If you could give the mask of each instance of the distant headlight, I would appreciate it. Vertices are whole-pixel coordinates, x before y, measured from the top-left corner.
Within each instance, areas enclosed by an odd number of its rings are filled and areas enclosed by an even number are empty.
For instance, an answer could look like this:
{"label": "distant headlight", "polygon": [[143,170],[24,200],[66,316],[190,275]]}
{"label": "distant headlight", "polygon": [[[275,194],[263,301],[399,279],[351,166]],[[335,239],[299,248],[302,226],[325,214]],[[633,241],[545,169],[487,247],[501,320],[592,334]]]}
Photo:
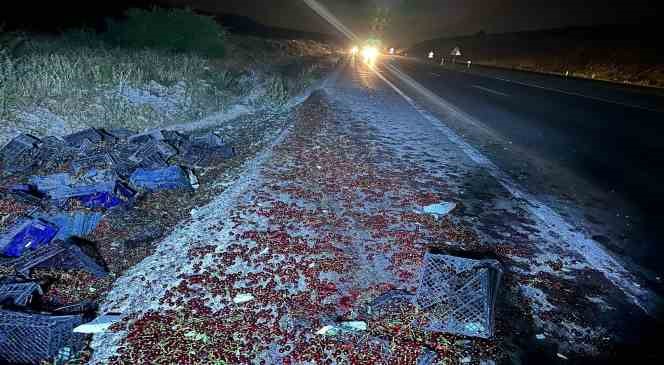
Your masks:
{"label": "distant headlight", "polygon": [[372,62],[376,60],[379,54],[378,48],[370,46],[365,46],[362,51],[362,55],[366,63],[367,62]]}

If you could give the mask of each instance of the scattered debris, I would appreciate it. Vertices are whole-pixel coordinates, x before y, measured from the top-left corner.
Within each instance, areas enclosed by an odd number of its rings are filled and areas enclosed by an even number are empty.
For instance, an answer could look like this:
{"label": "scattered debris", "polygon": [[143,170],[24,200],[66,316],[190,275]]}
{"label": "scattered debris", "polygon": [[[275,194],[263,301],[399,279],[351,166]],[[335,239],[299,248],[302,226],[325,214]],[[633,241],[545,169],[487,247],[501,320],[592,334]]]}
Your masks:
{"label": "scattered debris", "polygon": [[332,326],[333,325],[326,325],[317,331],[316,334],[321,335],[325,335],[336,327]]}
{"label": "scattered debris", "polygon": [[424,213],[433,215],[436,219],[444,216],[448,214],[456,208],[456,203],[450,202],[440,202],[442,203],[432,204],[424,207],[423,210]]}
{"label": "scattered debris", "polygon": [[369,308],[372,311],[380,310],[383,307],[391,306],[395,303],[411,303],[415,300],[415,295],[409,292],[402,290],[394,289],[386,292],[374,299]]}
{"label": "scattered debris", "polygon": [[420,275],[420,285],[417,290],[416,299],[418,306],[428,312],[428,330],[484,338],[492,338],[494,331],[494,307],[502,270],[500,264],[495,260],[478,260],[455,256],[427,252],[424,257],[423,265]]}
{"label": "scattered debris", "polygon": [[100,333],[105,332],[114,324],[118,322],[122,319],[122,315],[112,314],[107,314],[98,317],[92,321],[81,325],[75,328],[74,328],[73,332],[77,333],[90,334]]}
{"label": "scattered debris", "polygon": [[345,330],[367,331],[367,326],[366,322],[362,321],[348,321],[346,322],[341,322],[339,326],[341,328]]}
{"label": "scattered debris", "polygon": [[255,299],[253,295],[251,294],[237,294],[233,300],[234,303],[237,304],[242,304],[251,301]]}
{"label": "scattered debris", "polygon": [[350,332],[365,331],[367,330],[367,326],[366,322],[362,321],[345,321],[347,322],[342,322],[337,325],[326,325],[316,332],[316,334],[320,335],[335,336],[342,332]]}
{"label": "scattered debris", "polygon": [[424,348],[422,352],[417,361],[417,365],[432,365],[437,363],[437,358],[438,356],[436,352],[431,350],[427,348]]}
{"label": "scattered debris", "polygon": [[[198,189],[200,184],[193,170],[179,167],[180,161],[189,167],[206,166],[234,155],[233,148],[216,134],[186,135],[170,131],[157,131],[140,135],[128,130],[106,130],[92,128],[60,138],[51,136],[40,139],[24,134],[15,138],[0,150],[0,167],[3,178],[2,197],[13,214],[3,218],[0,237],[0,363],[48,363],[64,364],[83,348],[86,334],[104,332],[121,319],[119,315],[105,314],[86,324],[97,310],[96,297],[105,290],[107,273],[101,250],[109,250],[83,239],[97,240],[109,230],[109,225],[125,223],[119,218],[129,215],[137,197],[137,189],[148,194],[174,189]],[[122,232],[131,249],[139,249],[142,242],[130,243],[136,240],[150,241],[163,233],[164,228],[157,224],[153,230]],[[253,294],[240,294],[233,301],[239,305],[254,300]],[[42,288],[39,283],[45,278],[50,284]],[[121,206],[128,209],[112,209]]]}
{"label": "scattered debris", "polygon": [[569,360],[567,359],[569,358],[564,355],[560,353],[557,353],[557,357],[564,360]]}
{"label": "scattered debris", "polygon": [[544,334],[537,334],[536,337],[537,340],[544,340],[546,338]]}
{"label": "scattered debris", "polygon": [[69,347],[63,347],[58,353],[55,359],[54,360],[54,365],[64,365],[66,364],[70,361],[74,354],[72,353],[72,349]]}
{"label": "scattered debris", "polygon": [[200,186],[199,181],[197,177],[191,169],[188,169],[187,171],[189,179],[189,182],[191,186],[194,190],[198,190]]}

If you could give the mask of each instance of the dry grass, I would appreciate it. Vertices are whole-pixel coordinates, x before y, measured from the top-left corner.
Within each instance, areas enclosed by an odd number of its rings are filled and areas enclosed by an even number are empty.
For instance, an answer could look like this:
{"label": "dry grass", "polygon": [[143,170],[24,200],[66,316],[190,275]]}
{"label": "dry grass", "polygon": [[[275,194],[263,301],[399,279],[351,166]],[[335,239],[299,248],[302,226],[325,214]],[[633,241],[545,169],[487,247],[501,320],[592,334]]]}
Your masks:
{"label": "dry grass", "polygon": [[[270,41],[254,38],[229,37],[227,55],[223,59],[192,53],[173,52],[154,49],[136,49],[111,46],[101,41],[93,34],[81,31],[56,37],[22,37],[25,41],[18,48],[6,46],[0,49],[0,145],[19,132],[26,132],[38,135],[61,135],[88,127],[123,128],[138,130],[194,121],[238,103],[278,107],[287,99],[321,76],[319,64],[326,59],[322,53],[313,58],[301,58],[301,54],[320,52],[321,46],[293,45],[289,42]],[[296,73],[284,73],[280,64],[295,64]]]}

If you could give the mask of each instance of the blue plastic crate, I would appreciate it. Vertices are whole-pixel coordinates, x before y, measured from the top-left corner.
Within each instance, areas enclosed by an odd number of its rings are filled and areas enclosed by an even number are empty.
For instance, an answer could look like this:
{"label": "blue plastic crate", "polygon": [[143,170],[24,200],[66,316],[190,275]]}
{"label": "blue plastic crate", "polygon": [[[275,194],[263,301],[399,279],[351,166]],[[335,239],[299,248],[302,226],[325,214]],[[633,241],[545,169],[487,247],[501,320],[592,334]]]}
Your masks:
{"label": "blue plastic crate", "polygon": [[178,189],[191,189],[191,187],[188,175],[183,169],[178,166],[170,166],[170,167],[158,169],[138,169],[131,175],[130,180],[135,187],[149,191],[169,190]]}
{"label": "blue plastic crate", "polygon": [[49,244],[54,238],[58,231],[58,226],[40,219],[34,219],[20,223],[20,227],[17,232],[12,232],[13,236],[9,240],[9,242],[4,245],[2,253],[6,256],[13,257],[20,257],[26,249],[34,250],[42,246]]}

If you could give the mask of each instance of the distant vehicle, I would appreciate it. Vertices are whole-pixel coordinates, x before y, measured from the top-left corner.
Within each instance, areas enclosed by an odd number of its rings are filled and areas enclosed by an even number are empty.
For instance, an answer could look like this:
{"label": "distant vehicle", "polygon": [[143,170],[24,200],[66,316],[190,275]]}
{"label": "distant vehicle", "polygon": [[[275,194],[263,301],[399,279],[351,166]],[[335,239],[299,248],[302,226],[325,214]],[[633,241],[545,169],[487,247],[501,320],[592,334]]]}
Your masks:
{"label": "distant vehicle", "polygon": [[380,52],[379,52],[378,48],[368,45],[363,48],[362,53],[363,58],[366,63],[371,63],[375,62],[378,57]]}
{"label": "distant vehicle", "polygon": [[435,55],[435,54],[432,50],[430,53],[429,51],[428,57],[429,59],[433,59]]}

